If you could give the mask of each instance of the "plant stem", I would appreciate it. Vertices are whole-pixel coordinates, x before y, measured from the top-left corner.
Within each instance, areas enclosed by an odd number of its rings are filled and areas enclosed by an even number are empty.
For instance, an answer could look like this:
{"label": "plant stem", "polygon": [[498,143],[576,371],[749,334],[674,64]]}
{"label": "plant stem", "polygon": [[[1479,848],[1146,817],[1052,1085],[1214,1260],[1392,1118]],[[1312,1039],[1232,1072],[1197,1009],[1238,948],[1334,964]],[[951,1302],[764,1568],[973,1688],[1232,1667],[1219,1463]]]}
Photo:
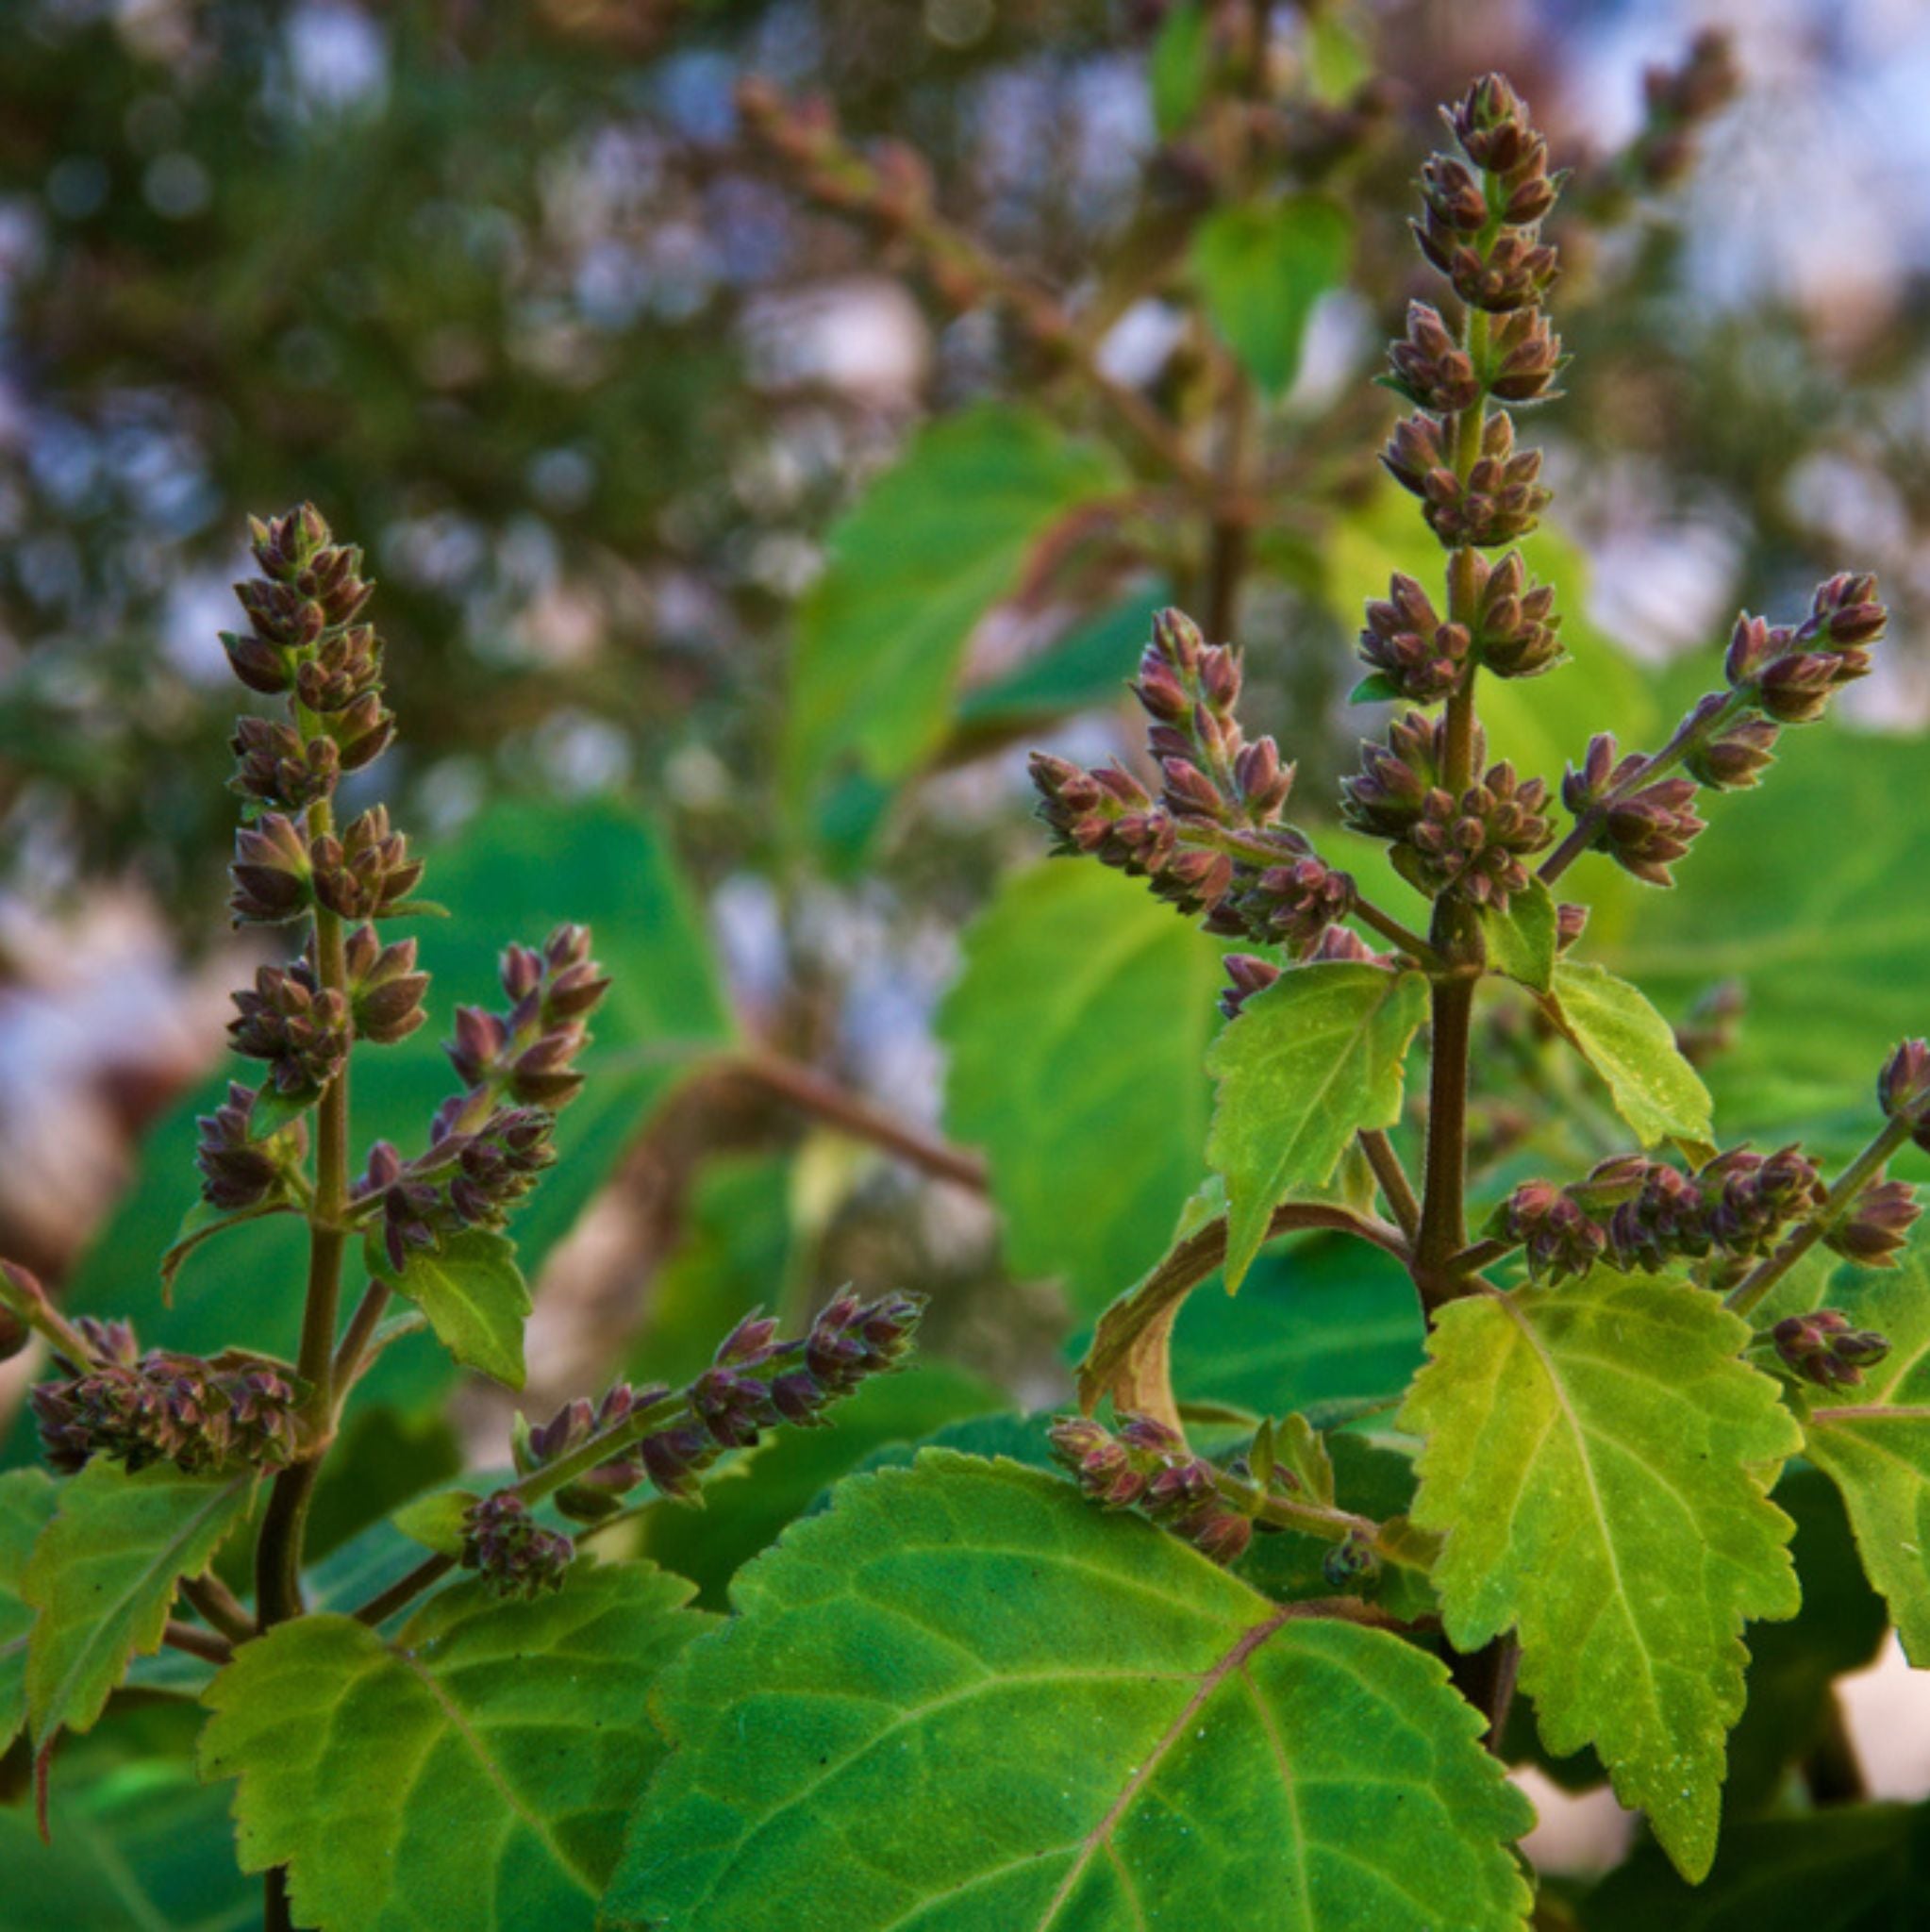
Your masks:
{"label": "plant stem", "polygon": [[1723,1305],[1738,1315],[1748,1315],[1776,1284],[1835,1224],[1912,1134],[1914,1123],[1907,1114],[1893,1117],[1840,1175],[1818,1210],[1730,1291]]}
{"label": "plant stem", "polygon": [[774,1052],[758,1050],[729,1060],[728,1067],[807,1113],[859,1140],[877,1146],[935,1177],[979,1193],[989,1186],[985,1163],[977,1155],[955,1147],[914,1125],[875,1107],[816,1070]]}
{"label": "plant stem", "polygon": [[222,1666],[231,1659],[233,1653],[231,1644],[222,1636],[195,1625],[171,1620],[164,1625],[163,1641],[167,1646]]}
{"label": "plant stem", "polygon": [[1482,1739],[1489,1752],[1499,1757],[1514,1691],[1520,1658],[1520,1644],[1512,1633],[1500,1636],[1474,1652],[1463,1653],[1448,1649],[1447,1657],[1452,1681],[1464,1698],[1485,1716],[1488,1724]]}
{"label": "plant stem", "polygon": [[201,1578],[182,1578],[180,1589],[182,1596],[213,1629],[233,1642],[246,1641],[256,1634],[253,1619],[220,1578],[211,1572]]}
{"label": "plant stem", "polygon": [[1362,1130],[1357,1137],[1390,1212],[1410,1245],[1418,1235],[1422,1209],[1406,1172],[1386,1132],[1379,1130]]}

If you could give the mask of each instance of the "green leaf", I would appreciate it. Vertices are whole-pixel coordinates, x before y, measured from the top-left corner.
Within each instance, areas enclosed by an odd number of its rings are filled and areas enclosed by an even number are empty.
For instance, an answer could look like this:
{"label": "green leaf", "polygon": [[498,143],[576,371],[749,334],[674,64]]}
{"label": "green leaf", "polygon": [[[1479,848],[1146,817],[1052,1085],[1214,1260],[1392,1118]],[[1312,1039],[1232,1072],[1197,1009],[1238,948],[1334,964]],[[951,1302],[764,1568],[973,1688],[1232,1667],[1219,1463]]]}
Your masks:
{"label": "green leaf", "polygon": [[954,1140],[985,1149],[1010,1266],[1021,1276],[1061,1279],[1074,1307],[1096,1311],[1164,1253],[1173,1224],[1202,1177],[1210,1096],[1202,1060],[1219,1023],[1214,1002],[1222,974],[1221,946],[1147,894],[1142,885],[1097,865],[1053,862],[1009,876],[965,936],[963,972],[941,1008],[938,1029],[950,1053],[945,1122]]}
{"label": "green leaf", "polygon": [[624,1813],[665,1750],[647,1706],[658,1672],[707,1620],[686,1607],[689,1585],[645,1565],[575,1566],[560,1591],[528,1602],[498,1600],[479,1578],[432,1598],[391,1642],[352,1618],[326,1614],[291,1622],[241,1648],[206,1693],[212,1714],[199,1747],[204,1778],[237,1778],[238,1859],[248,1873],[287,1863],[295,1920],[335,1932],[588,1932],[618,1851]]}
{"label": "green leaf", "polygon": [[1844,1266],[1830,1281],[1820,1303],[1811,1293],[1798,1296],[1795,1305],[1772,1304],[1777,1315],[1821,1306],[1840,1307],[1858,1327],[1874,1328],[1889,1340],[1892,1351],[1883,1362],[1864,1370],[1862,1386],[1831,1391],[1810,1391],[1805,1418],[1805,1454],[1837,1483],[1847,1507],[1866,1574],[1886,1600],[1907,1656],[1917,1667],[1930,1666],[1930,1264],[1918,1253],[1894,1271],[1874,1272]]}
{"label": "green leaf", "polygon": [[1181,0],[1167,12],[1152,48],[1149,64],[1149,81],[1156,129],[1162,140],[1171,140],[1193,119],[1205,95],[1212,50],[1212,29],[1207,8],[1202,0]]}
{"label": "green leaf", "polygon": [[1557,931],[1556,906],[1552,894],[1539,879],[1531,879],[1528,891],[1512,894],[1506,913],[1484,908],[1480,918],[1487,941],[1489,965],[1494,970],[1539,992],[1551,991],[1556,965]]}
{"label": "green leaf", "polygon": [[1016,1465],[926,1450],[913,1468],[856,1478],[736,1583],[734,1622],[694,1645],[663,1682],[661,1711],[678,1748],[639,1807],[606,1911],[612,1922],[667,1932],[788,1932],[796,1927],[916,1932],[1120,1932],[1190,1922],[1222,1932],[1418,1932],[1423,1925],[1495,1932],[1523,1924],[1529,1896],[1506,1844],[1529,1823],[1528,1807],[1473,1740],[1478,1720],[1447,1688],[1440,1664],[1387,1633],[1276,1606],[1151,1525],[1094,1510],[1065,1482]]}
{"label": "green leaf", "polygon": [[249,1114],[248,1138],[255,1141],[264,1141],[313,1110],[319,1100],[319,1093],[292,1099],[283,1093],[270,1082],[265,1082],[257,1092]]}
{"label": "green leaf", "polygon": [[1726,1733],[1744,1707],[1744,1620],[1791,1617],[1800,1604],[1787,1544],[1793,1525],[1766,1497],[1777,1466],[1802,1443],[1773,1381],[1739,1360],[1749,1326],[1685,1282],[1597,1271],[1560,1289],[1472,1294],[1442,1308],[1400,1425],[1424,1437],[1413,1522],[1447,1538],[1434,1574],[1452,1644],[1471,1652],[1512,1627],[1522,1640],[1521,1686],[1534,1698],[1546,1745],[1561,1756],[1594,1742],[1625,1806],[1641,1808],[1677,1867],[1693,1879],[1706,1871],[1716,1844]]}
{"label": "green leaf", "polygon": [[1236,1290],[1263,1241],[1273,1209],[1297,1189],[1320,1189],[1329,1181],[1357,1130],[1396,1125],[1400,1115],[1405,1054],[1427,1009],[1426,980],[1365,963],[1329,960],[1291,969],[1245,1006],[1210,1050],[1206,1064],[1218,1082],[1218,1102],[1207,1143],[1207,1159],[1224,1176],[1229,1201],[1226,1283]]}
{"label": "green leaf", "polygon": [[1712,1134],[1712,1100],[1698,1074],[1678,1050],[1671,1025],[1639,990],[1599,966],[1562,959],[1555,963],[1552,994],[1543,1001],[1544,1010],[1606,1084],[1617,1112],[1646,1147],[1672,1138],[1707,1144]]}
{"label": "green leaf", "polygon": [[30,1636],[25,1694],[42,1779],[52,1745],[61,1729],[83,1733],[95,1723],[134,1656],[158,1650],[179,1581],[204,1574],[225,1537],[247,1513],[255,1482],[254,1471],[192,1476],[161,1463],[132,1474],[99,1457],[59,1489],[59,1508],[35,1547],[22,1583],[22,1597],[40,1612]]}
{"label": "green leaf", "polygon": [[910,1373],[873,1379],[831,1412],[832,1427],[775,1431],[757,1452],[748,1480],[708,1486],[702,1510],[665,1505],[655,1508],[646,1522],[644,1548],[653,1559],[697,1583],[704,1605],[723,1608],[731,1578],[841,1478],[883,1447],[920,1441],[951,1423],[995,1414],[1006,1407],[998,1389],[949,1364],[926,1357]]}
{"label": "green leaf", "polygon": [[1023,409],[986,404],[923,428],[898,462],[873,483],[829,534],[827,566],[800,608],[784,759],[787,788],[796,805],[813,800],[840,763],[854,758],[875,778],[898,781],[916,770],[945,734],[967,642],[989,609],[1018,588],[1033,546],[1066,514],[1124,489],[1125,475],[1108,450],[1071,440],[1045,418]]}
{"label": "green leaf", "polygon": [[1207,312],[1217,329],[1265,393],[1276,397],[1290,387],[1299,369],[1305,327],[1317,299],[1344,280],[1351,252],[1353,225],[1343,208],[1322,196],[1292,195],[1269,204],[1225,207],[1209,214],[1193,235],[1191,263]]}
{"label": "green leaf", "polygon": [[159,1258],[158,1269],[163,1298],[170,1300],[181,1268],[189,1257],[206,1242],[230,1229],[265,1217],[294,1212],[291,1205],[280,1201],[260,1204],[234,1212],[224,1212],[204,1200],[195,1201],[183,1218],[175,1240]]}
{"label": "green leaf", "polygon": [[28,1641],[36,1611],[23,1597],[23,1582],[35,1542],[55,1512],[60,1494],[58,1487],[41,1469],[22,1469],[0,1474],[0,1754],[4,1754],[25,1723],[26,1707],[25,1686]]}
{"label": "green leaf", "polygon": [[[421,965],[434,974],[433,1002],[442,1019],[456,1001],[488,1001],[497,994],[497,957],[506,939],[538,941],[564,919],[591,923],[613,985],[593,1021],[585,1092],[557,1120],[558,1160],[514,1220],[519,1257],[532,1276],[610,1174],[656,1106],[707,1055],[730,1044],[731,1024],[702,919],[666,838],[630,808],[608,800],[553,805],[516,799],[482,812],[455,842],[429,854],[434,878],[458,913],[421,931]],[[241,1224],[196,1256],[174,1309],[163,1306],[157,1268],[194,1189],[195,1118],[221,1102],[238,1060],[151,1130],[135,1183],[95,1240],[68,1289],[72,1306],[136,1322],[143,1343],[210,1355],[230,1344],[281,1353],[298,1329],[306,1273],[306,1228],[291,1215]],[[353,1093],[358,1141],[385,1137],[408,1153],[423,1145],[429,1118],[453,1083],[439,1040],[447,1028],[431,1024],[399,1045],[358,1054]],[[357,1391],[357,1401],[424,1404],[449,1382],[448,1357],[426,1335],[391,1347]],[[8,1449],[22,1455],[31,1440],[31,1422],[21,1422]]]}
{"label": "green leaf", "polygon": [[1147,640],[1155,613],[1173,601],[1171,587],[1163,582],[1133,594],[1077,626],[1060,641],[997,680],[967,691],[957,705],[957,723],[964,729],[1008,730],[1023,724],[1120,701]]}
{"label": "green leaf", "polygon": [[484,1228],[467,1228],[446,1236],[436,1248],[408,1250],[403,1269],[393,1270],[378,1234],[371,1234],[364,1246],[368,1271],[420,1306],[437,1335],[458,1361],[513,1389],[522,1389],[525,1375],[522,1336],[532,1304],[528,1287],[517,1263],[515,1245],[504,1234]]}
{"label": "green leaf", "polygon": [[392,1513],[391,1520],[396,1528],[412,1541],[436,1553],[452,1557],[459,1557],[465,1539],[465,1521],[468,1511],[480,1498],[472,1491],[448,1489],[419,1496]]}
{"label": "green leaf", "polygon": [[1875,1805],[1838,1807],[1731,1827],[1706,1881],[1691,1890],[1649,1847],[1642,1847],[1585,1901],[1581,1914],[1586,1932],[1911,1932],[1922,1924],[1923,1902],[1930,1890],[1930,1807]]}
{"label": "green leaf", "polygon": [[9,1932],[258,1932],[262,1911],[261,1884],[237,1870],[225,1793],[200,1785],[188,1764],[146,1757],[137,1762],[64,1764],[62,1789],[50,1803],[48,1841],[42,1844],[30,1813],[0,1807],[0,1870],[5,1872],[4,1923]]}

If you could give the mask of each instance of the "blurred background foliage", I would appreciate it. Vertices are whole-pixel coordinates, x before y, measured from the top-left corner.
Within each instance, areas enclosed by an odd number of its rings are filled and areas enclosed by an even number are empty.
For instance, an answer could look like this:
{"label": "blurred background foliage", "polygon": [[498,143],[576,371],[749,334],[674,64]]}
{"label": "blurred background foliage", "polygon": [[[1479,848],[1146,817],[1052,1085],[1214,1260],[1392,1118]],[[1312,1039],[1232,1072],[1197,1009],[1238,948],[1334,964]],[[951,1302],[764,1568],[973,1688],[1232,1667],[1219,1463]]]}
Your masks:
{"label": "blurred background foliage", "polygon": [[[158,1342],[276,1341],[294,1292],[271,1224],[195,1258],[164,1311],[153,1267],[191,1193],[192,1115],[219,1078],[225,992],[250,963],[222,924],[233,688],[219,645],[249,513],[309,498],[370,553],[401,737],[381,781],[401,821],[441,850],[429,888],[459,915],[423,936],[441,1002],[487,997],[494,944],[587,917],[618,980],[565,1165],[520,1232],[542,1280],[530,1407],[615,1372],[667,1377],[750,1303],[808,1308],[835,1280],[930,1289],[940,1373],[716,1504],[708,1588],[838,1474],[896,1440],[1063,1395],[1066,1340],[1156,1257],[1199,1183],[1219,947],[1110,874],[1040,868],[1023,751],[1132,752],[1122,695],[1152,608],[1173,597],[1247,647],[1251,718],[1276,728],[1316,817],[1373,713],[1347,713],[1348,641],[1390,568],[1432,569],[1374,461],[1396,402],[1371,380],[1423,271],[1405,224],[1435,104],[1492,65],[1516,78],[1575,175],[1559,225],[1569,394],[1534,423],[1558,502],[1530,562],[1560,585],[1572,665],[1494,696],[1497,746],[1551,777],[1603,724],[1647,744],[1705,688],[1739,606],[1786,615],[1830,569],[1880,569],[1897,620],[1847,724],[1798,735],[1763,792],[1722,801],[1672,895],[1586,864],[1593,955],[1642,978],[1706,1065],[1731,1132],[1859,1142],[1876,1058],[1922,1012],[1930,809],[1922,782],[1930,407],[1928,17],[1909,0],[17,0],[0,58],[0,1243]],[[1385,1287],[1320,1245],[1270,1256],[1239,1307],[1199,1295],[1179,1333],[1191,1381],[1231,1409],[1264,1401],[1256,1364],[1302,1372],[1281,1401],[1373,1398],[1410,1358]],[[1489,1096],[1489,1186],[1607,1150],[1591,1100],[1513,1010],[1496,1008],[1481,1065],[1526,1070],[1536,1100]],[[422,1427],[449,1377],[402,1349],[367,1391],[369,1449],[324,1511],[343,1540],[379,1516],[382,1431]],[[1689,128],[1642,90],[1710,28],[1730,29],[1739,90]],[[435,1104],[440,1060],[424,1033],[367,1087],[371,1129],[404,1132]],[[455,1410],[473,1454],[500,1454],[505,1410],[472,1388]]]}

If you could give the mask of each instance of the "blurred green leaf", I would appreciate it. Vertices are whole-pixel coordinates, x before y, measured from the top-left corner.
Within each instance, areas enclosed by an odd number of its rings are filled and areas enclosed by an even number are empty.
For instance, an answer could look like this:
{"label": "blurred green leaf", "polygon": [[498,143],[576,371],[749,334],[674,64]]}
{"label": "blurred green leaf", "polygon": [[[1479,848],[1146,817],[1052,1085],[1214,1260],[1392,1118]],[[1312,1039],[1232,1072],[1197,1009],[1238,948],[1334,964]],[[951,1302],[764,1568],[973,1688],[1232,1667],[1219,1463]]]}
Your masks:
{"label": "blurred green leaf", "polygon": [[1017,589],[1033,546],[1066,514],[1123,490],[1125,478],[1114,457],[1098,445],[1073,441],[1045,419],[1023,409],[985,404],[923,428],[898,462],[877,478],[829,533],[827,566],[800,610],[783,760],[792,803],[807,808],[845,760],[854,758],[874,778],[890,781],[907,776],[940,741],[951,715],[957,681],[971,633],[994,605]]}
{"label": "blurred green leaf", "polygon": [[1207,215],[1194,235],[1191,261],[1207,311],[1218,330],[1262,390],[1275,398],[1290,387],[1298,372],[1306,323],[1319,297],[1344,280],[1351,250],[1354,225],[1340,206],[1318,195],[1294,195],[1266,204],[1218,208]]}
{"label": "blurred green leaf", "polygon": [[1205,93],[1212,47],[1212,31],[1208,7],[1201,0],[1177,0],[1163,18],[1151,54],[1148,74],[1156,130],[1166,141],[1180,132],[1195,115]]}
{"label": "blurred green leaf", "polygon": [[964,729],[1007,728],[1122,700],[1148,638],[1154,614],[1172,602],[1171,587],[1162,583],[1131,595],[1075,627],[1066,638],[996,681],[970,690],[960,698],[957,721]]}
{"label": "blurred green leaf", "polygon": [[0,1755],[10,1745],[25,1718],[25,1684],[28,1641],[36,1611],[23,1599],[22,1584],[34,1545],[58,1506],[60,1491],[43,1470],[25,1469],[0,1474]]}
{"label": "blurred green leaf", "polygon": [[1060,1279],[1075,1307],[1096,1312],[1164,1253],[1173,1223],[1202,1177],[1210,1097],[1203,1059],[1219,1022],[1214,1002],[1221,977],[1221,947],[1140,885],[1095,864],[1053,861],[1008,876],[965,935],[963,971],[941,1008],[938,1029],[950,1053],[945,1122],[954,1140],[986,1150],[1010,1267],[1021,1276]]}

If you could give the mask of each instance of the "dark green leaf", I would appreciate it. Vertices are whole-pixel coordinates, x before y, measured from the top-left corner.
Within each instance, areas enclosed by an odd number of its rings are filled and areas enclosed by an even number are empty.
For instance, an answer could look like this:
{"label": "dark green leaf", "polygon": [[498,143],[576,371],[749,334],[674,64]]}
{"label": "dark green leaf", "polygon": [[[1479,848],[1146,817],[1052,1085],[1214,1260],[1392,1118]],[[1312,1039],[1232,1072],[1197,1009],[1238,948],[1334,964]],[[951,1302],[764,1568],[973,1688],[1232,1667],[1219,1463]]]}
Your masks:
{"label": "dark green leaf", "polygon": [[1057,644],[995,682],[968,691],[958,703],[957,719],[962,728],[1010,728],[1025,723],[1121,701],[1149,635],[1154,614],[1173,601],[1170,587],[1162,583],[1132,595],[1083,624]]}
{"label": "dark green leaf", "polygon": [[58,1488],[42,1470],[25,1469],[0,1474],[0,1755],[8,1749],[25,1720],[27,1648],[36,1611],[23,1597],[23,1582],[35,1543],[58,1504]]}
{"label": "dark green leaf", "polygon": [[1171,140],[1191,121],[1205,94],[1212,48],[1212,31],[1208,8],[1202,0],[1177,0],[1162,21],[1148,64],[1155,126],[1162,139]]}

